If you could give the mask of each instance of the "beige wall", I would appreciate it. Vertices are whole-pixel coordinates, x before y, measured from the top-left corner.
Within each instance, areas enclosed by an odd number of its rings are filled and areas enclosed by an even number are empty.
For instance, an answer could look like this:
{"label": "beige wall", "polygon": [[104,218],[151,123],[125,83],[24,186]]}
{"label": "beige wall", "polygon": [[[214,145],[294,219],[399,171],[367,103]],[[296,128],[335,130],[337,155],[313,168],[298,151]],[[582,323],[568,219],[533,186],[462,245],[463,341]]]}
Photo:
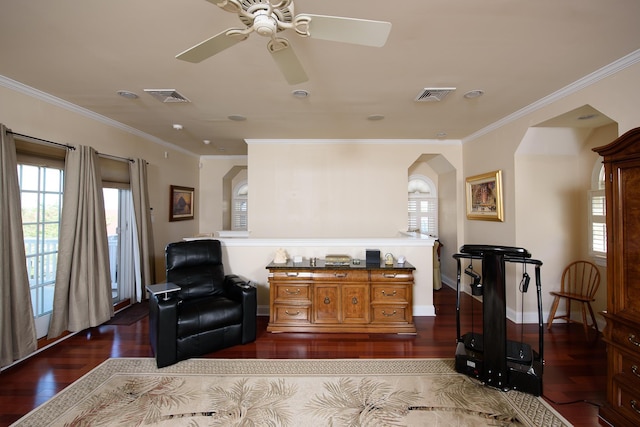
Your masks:
{"label": "beige wall", "polygon": [[[253,237],[304,238],[347,237],[391,237],[406,227],[406,181],[409,167],[423,154],[444,154],[453,171],[438,171],[440,202],[441,235],[446,236],[442,268],[443,274],[455,276],[455,264],[450,256],[461,244],[482,243],[520,246],[530,249],[534,257],[543,260],[544,311],[549,309],[548,291],[558,288],[556,280],[567,258],[584,254],[584,237],[579,230],[584,219],[576,220],[564,208],[576,211],[582,203],[578,194],[584,190],[582,177],[591,172],[590,147],[612,138],[610,129],[586,138],[574,162],[560,158],[547,159],[532,157],[516,159],[516,152],[529,133],[531,127],[588,104],[617,122],[617,136],[640,125],[640,64],[634,64],[586,86],[553,99],[540,108],[532,108],[513,117],[463,145],[434,141],[280,141],[250,140],[247,163],[251,197],[249,227]],[[149,162],[150,196],[154,211],[154,228],[159,278],[164,277],[162,251],[168,242],[221,228],[222,218],[220,178],[242,159],[198,159],[166,144],[158,143],[94,119],[90,115],[44,102],[22,92],[0,87],[0,121],[17,132],[64,143],[92,145],[103,153],[126,157],[143,157]],[[505,222],[471,221],[465,219],[464,178],[498,169],[503,171]],[[172,184],[196,187],[196,221],[168,222],[168,187]],[[520,310],[517,293],[511,289],[507,303],[510,317],[514,318]],[[533,214],[541,203],[526,196],[535,191],[542,192],[543,204],[549,206],[539,215]],[[510,269],[507,283],[517,284],[521,272],[515,267]],[[531,315],[530,304],[526,303],[527,317]],[[575,170],[575,178],[565,171]],[[568,202],[562,192],[570,192]],[[602,294],[597,304],[603,307]],[[535,187],[541,181],[545,187]]]}
{"label": "beige wall", "polygon": [[[584,195],[589,182],[584,182],[591,173],[593,154],[588,152],[591,147],[603,141],[609,141],[630,129],[639,126],[640,100],[640,64],[635,64],[608,76],[584,88],[568,94],[543,107],[521,115],[513,120],[463,145],[464,165],[464,175],[468,176],[499,169],[503,170],[505,222],[464,221],[464,243],[483,243],[520,246],[531,250],[533,257],[543,261],[542,275],[545,321],[550,304],[548,292],[559,288],[558,279],[567,260],[578,255],[585,256],[584,220],[586,209]],[[528,159],[521,165],[523,169],[516,172],[516,151],[525,138],[531,127],[588,104],[617,122],[617,134],[613,136],[610,127],[583,140],[581,150],[572,161],[557,158],[548,160],[549,164],[539,159]],[[516,319],[520,310],[518,293],[512,288],[507,297],[507,304],[510,318]],[[543,192],[542,203],[528,199],[526,192],[535,188],[538,181],[544,184],[538,192]],[[511,268],[506,282],[514,287],[519,283],[520,269]],[[606,303],[602,288],[595,307],[604,307]],[[531,304],[526,303],[525,318],[530,318],[536,313],[531,310]],[[537,216],[530,211],[542,204],[547,208]],[[564,168],[572,169],[577,176],[571,178]],[[570,200],[565,200],[562,195],[563,191]],[[602,274],[606,276],[606,269],[601,269]],[[555,174],[563,179],[554,179]],[[522,202],[525,206],[515,206]],[[571,210],[565,213],[564,208]]]}
{"label": "beige wall", "polygon": [[169,185],[187,186],[196,188],[196,206],[199,198],[198,190],[199,182],[197,157],[172,148],[168,145],[162,145],[100,121],[90,114],[81,110],[74,111],[64,107],[37,99],[27,94],[0,86],[0,122],[15,132],[64,144],[92,146],[101,153],[130,158],[144,158],[148,163],[150,203],[153,208],[153,222],[156,258],[156,271],[158,280],[164,280],[164,248],[167,243],[179,240],[186,235],[192,235],[197,232],[198,226],[197,211],[195,221],[169,222]]}
{"label": "beige wall", "polygon": [[[598,155],[592,151],[593,147],[604,145],[617,137],[617,124],[613,124],[593,130],[577,130],[571,133],[566,129],[548,128],[532,129],[534,135],[528,141],[535,147],[547,143],[551,148],[546,155],[528,149],[526,154],[516,155],[516,214],[518,221],[516,233],[518,244],[525,247],[544,262],[543,275],[545,290],[558,288],[563,268],[572,261],[581,259],[593,261],[589,254],[588,227],[588,192],[591,188],[592,172],[595,166],[600,164]],[[594,310],[601,311],[606,308],[606,266],[601,266],[601,288],[597,300],[594,304]],[[525,312],[534,312],[536,302],[530,299],[525,302]],[[551,304],[551,297],[545,291],[543,305],[547,311]],[[512,288],[512,298],[517,303],[515,288]]]}
{"label": "beige wall", "polygon": [[392,237],[407,227],[407,180],[409,167],[424,153],[442,153],[457,171],[461,170],[461,147],[456,144],[440,144],[427,141],[404,143],[400,141],[390,141],[385,144],[346,140],[335,141],[249,141],[249,159],[248,174],[251,191],[249,225],[252,237],[304,238],[330,238]]}

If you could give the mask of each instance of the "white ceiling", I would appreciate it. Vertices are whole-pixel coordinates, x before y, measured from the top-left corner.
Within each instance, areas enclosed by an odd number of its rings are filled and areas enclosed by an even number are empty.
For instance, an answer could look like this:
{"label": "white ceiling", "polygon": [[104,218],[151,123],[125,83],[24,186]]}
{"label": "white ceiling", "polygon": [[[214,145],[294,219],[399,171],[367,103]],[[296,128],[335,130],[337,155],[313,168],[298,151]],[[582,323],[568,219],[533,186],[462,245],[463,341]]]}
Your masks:
{"label": "white ceiling", "polygon": [[[448,139],[463,139],[640,48],[640,0],[404,0],[322,0],[295,0],[295,12],[391,21],[393,25],[385,47],[377,48],[304,38],[288,31],[281,34],[290,40],[310,80],[293,86],[287,84],[266,49],[266,39],[256,34],[198,65],[174,59],[176,54],[228,28],[240,26],[238,17],[205,0],[4,0],[0,12],[0,75],[116,121],[198,155],[246,154],[246,139],[336,138],[359,139],[436,139],[442,131]],[[441,102],[417,103],[413,98],[425,87],[457,87]],[[143,89],[174,89],[192,101],[188,104],[162,103],[145,93]],[[465,100],[464,92],[481,88],[485,96]],[[140,97],[132,101],[117,95],[118,90],[134,91]],[[305,89],[311,93],[305,100],[291,96],[294,89]],[[226,117],[236,114],[248,117],[244,122],[229,121]],[[369,121],[368,115],[383,114],[385,120]],[[182,132],[172,129],[174,122],[184,126]],[[213,142],[204,146],[204,138]]]}

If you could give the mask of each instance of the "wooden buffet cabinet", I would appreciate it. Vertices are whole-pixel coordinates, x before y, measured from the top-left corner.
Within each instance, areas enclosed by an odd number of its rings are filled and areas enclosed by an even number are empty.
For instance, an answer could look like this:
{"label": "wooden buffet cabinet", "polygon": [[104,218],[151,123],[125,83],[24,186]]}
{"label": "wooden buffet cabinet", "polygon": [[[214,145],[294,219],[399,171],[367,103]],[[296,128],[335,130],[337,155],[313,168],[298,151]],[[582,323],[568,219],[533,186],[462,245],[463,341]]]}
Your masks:
{"label": "wooden buffet cabinet", "polygon": [[352,264],[348,266],[326,266],[323,260],[317,260],[316,265],[310,265],[309,259],[299,263],[269,264],[270,308],[270,320],[267,330],[271,332],[357,332],[380,333],[417,333],[412,317],[413,273],[414,267],[408,263],[390,266],[365,264],[364,260],[359,264]]}
{"label": "wooden buffet cabinet", "polygon": [[608,145],[593,149],[603,157],[606,177],[607,265],[607,311],[602,313],[608,323],[604,331],[604,340],[607,345],[607,403],[600,408],[600,416],[609,423],[615,426],[640,426],[640,127],[626,133]]}

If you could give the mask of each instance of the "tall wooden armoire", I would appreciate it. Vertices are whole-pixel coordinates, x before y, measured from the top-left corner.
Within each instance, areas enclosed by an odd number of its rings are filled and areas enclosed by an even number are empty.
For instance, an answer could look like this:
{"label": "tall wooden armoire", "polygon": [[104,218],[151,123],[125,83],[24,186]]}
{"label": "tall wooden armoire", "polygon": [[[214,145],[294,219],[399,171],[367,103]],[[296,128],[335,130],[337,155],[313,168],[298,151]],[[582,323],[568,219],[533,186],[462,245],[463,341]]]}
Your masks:
{"label": "tall wooden armoire", "polygon": [[606,185],[607,263],[607,310],[603,314],[607,322],[604,332],[604,339],[607,345],[607,403],[600,408],[600,416],[614,426],[640,426],[640,127],[627,132],[608,145],[592,149],[604,158]]}

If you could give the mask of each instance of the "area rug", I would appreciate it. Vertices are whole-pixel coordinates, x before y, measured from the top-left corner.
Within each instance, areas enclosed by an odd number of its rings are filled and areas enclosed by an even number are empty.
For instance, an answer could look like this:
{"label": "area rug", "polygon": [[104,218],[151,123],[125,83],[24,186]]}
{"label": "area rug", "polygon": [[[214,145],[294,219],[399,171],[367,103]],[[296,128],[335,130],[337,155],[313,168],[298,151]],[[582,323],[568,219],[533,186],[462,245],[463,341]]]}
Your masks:
{"label": "area rug", "polygon": [[486,387],[466,376],[455,372],[453,359],[408,359],[270,360],[192,359],[158,370],[152,358],[120,358],[108,360],[15,423],[15,426],[262,426],[280,427],[293,426],[524,426],[568,426],[568,422],[541,399],[525,393],[514,391],[505,392]]}

